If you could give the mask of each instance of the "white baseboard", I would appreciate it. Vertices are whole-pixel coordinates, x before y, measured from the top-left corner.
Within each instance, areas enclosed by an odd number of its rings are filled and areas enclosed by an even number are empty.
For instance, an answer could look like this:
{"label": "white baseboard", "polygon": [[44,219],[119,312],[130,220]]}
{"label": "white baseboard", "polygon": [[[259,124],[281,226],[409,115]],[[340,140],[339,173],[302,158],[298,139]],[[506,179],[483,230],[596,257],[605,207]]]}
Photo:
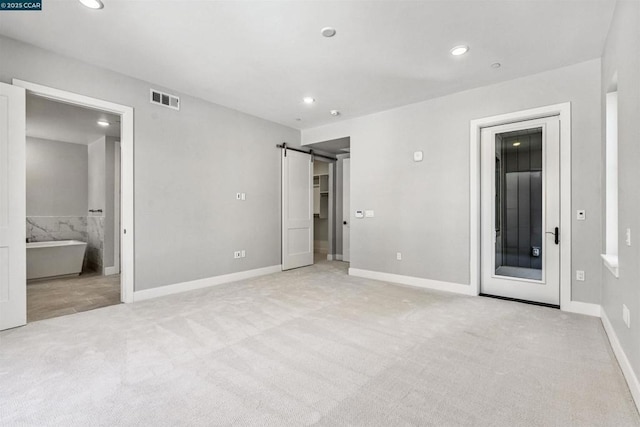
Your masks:
{"label": "white baseboard", "polygon": [[637,408],[640,410],[640,384],[636,375],[624,351],[604,309],[601,309],[601,320],[606,333],[610,342],[611,346],[620,366],[629,388]]}
{"label": "white baseboard", "polygon": [[561,310],[567,312],[580,314],[598,317],[601,317],[601,306],[597,304],[587,303],[575,301],[570,301],[566,304],[561,304]]}
{"label": "white baseboard", "polygon": [[327,261],[328,259],[330,261],[334,259],[334,255],[332,254],[327,254]]}
{"label": "white baseboard", "polygon": [[343,255],[341,254],[335,254],[334,257],[335,260],[342,261],[343,259]]}
{"label": "white baseboard", "polygon": [[113,267],[105,267],[104,270],[103,274],[106,276],[118,274],[120,273],[119,267],[115,266],[111,266]]}
{"label": "white baseboard", "polygon": [[383,281],[401,284],[416,287],[436,290],[450,292],[467,295],[475,295],[470,286],[456,283],[439,281],[415,277],[365,270],[353,268],[349,268],[349,275]]}
{"label": "white baseboard", "polygon": [[282,271],[282,265],[276,265],[267,267],[251,270],[212,277],[186,282],[162,286],[155,288],[139,291],[135,291],[133,299],[135,302],[159,297],[199,289],[227,283],[274,273]]}

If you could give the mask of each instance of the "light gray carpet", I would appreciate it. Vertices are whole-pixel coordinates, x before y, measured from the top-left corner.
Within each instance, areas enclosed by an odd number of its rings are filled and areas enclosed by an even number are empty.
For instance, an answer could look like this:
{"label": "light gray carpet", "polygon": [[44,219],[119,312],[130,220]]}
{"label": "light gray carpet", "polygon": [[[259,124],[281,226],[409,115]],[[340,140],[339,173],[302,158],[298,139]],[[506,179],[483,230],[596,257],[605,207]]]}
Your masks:
{"label": "light gray carpet", "polygon": [[599,319],[524,304],[421,290],[346,276],[346,265],[339,262],[324,262],[311,267],[129,305],[120,305],[38,322],[0,334],[0,425],[120,426],[127,425],[169,426],[186,425],[356,425],[379,426],[411,425],[458,426],[628,426],[640,424],[632,399],[609,345]]}

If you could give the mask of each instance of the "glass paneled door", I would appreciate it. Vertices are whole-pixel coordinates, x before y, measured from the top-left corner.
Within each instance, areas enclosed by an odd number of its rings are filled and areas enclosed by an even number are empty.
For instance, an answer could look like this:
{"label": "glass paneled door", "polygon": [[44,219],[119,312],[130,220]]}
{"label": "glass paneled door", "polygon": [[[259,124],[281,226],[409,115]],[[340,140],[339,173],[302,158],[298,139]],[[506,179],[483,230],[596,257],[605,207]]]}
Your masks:
{"label": "glass paneled door", "polygon": [[481,142],[481,293],[556,305],[560,302],[559,288],[560,266],[559,234],[560,216],[560,142],[558,117],[546,118],[482,129]]}

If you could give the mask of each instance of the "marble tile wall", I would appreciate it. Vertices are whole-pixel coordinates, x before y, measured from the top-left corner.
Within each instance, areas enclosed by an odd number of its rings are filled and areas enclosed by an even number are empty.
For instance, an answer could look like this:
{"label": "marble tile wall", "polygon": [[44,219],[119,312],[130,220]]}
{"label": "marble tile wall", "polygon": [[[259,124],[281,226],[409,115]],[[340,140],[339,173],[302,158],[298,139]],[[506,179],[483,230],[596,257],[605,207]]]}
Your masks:
{"label": "marble tile wall", "polygon": [[102,271],[103,265],[104,217],[100,216],[78,217],[34,216],[26,217],[26,235],[29,241],[35,242],[44,241],[77,240],[87,242],[87,248],[83,267],[83,271]]}
{"label": "marble tile wall", "polygon": [[87,251],[85,259],[86,268],[96,271],[102,271],[103,267],[104,235],[104,216],[90,216],[86,218],[87,222]]}
{"label": "marble tile wall", "polygon": [[87,241],[87,217],[70,217],[66,216],[62,217],[50,216],[32,216],[26,218],[26,235],[29,240],[34,242],[43,241],[76,240]]}

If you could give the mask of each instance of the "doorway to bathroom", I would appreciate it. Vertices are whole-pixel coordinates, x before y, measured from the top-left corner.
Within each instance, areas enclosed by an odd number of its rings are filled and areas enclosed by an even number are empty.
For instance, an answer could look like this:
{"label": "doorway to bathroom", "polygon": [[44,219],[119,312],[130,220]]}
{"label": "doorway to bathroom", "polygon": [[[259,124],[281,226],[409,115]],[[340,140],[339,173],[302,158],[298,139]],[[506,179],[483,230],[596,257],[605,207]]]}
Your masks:
{"label": "doorway to bathroom", "polygon": [[26,93],[26,239],[27,323],[121,303],[120,262],[120,139],[121,135],[120,116],[103,111],[69,104]]}
{"label": "doorway to bathroom", "polygon": [[[0,134],[0,330],[18,327],[27,323],[26,224],[26,97],[27,93],[63,103],[114,114],[120,118],[120,187],[121,191],[119,236],[120,240],[120,294],[121,302],[130,303],[134,301],[134,239],[135,233],[133,203],[134,199],[133,174],[134,134],[133,128],[134,112],[132,107],[13,78],[12,84],[0,83],[0,128],[6,130]],[[45,256],[49,261],[53,258]]]}

